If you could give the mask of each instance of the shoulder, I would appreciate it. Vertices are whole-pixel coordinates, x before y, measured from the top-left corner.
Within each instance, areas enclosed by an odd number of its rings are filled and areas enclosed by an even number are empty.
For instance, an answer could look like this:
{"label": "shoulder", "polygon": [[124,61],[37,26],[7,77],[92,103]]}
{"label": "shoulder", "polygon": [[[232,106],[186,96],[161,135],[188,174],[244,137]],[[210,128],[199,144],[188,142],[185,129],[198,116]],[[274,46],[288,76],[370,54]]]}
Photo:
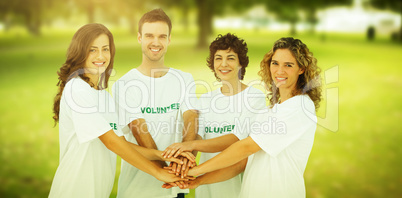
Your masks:
{"label": "shoulder", "polygon": [[212,97],[221,93],[220,91],[220,87],[212,91],[205,93],[201,95],[200,99],[210,99]]}
{"label": "shoulder", "polygon": [[281,104],[276,104],[274,107],[273,112],[277,112],[284,117],[291,116],[289,115],[297,116],[300,118],[304,117],[308,117],[311,120],[315,120],[316,122],[316,116],[314,103],[310,98],[308,95],[299,95],[291,98],[287,100]]}
{"label": "shoulder", "polygon": [[178,75],[184,77],[182,78],[190,79],[188,78],[193,79],[193,77],[191,73],[185,72],[178,69],[172,68],[169,69],[169,74],[174,75]]}
{"label": "shoulder", "polygon": [[[315,109],[314,104],[314,103],[308,95],[304,94],[305,95],[298,95],[291,98],[287,101],[283,102],[284,106],[291,108],[295,108],[300,109],[300,108],[305,109]],[[289,103],[286,103],[287,102]]]}
{"label": "shoulder", "polygon": [[129,71],[116,81],[116,82],[119,81],[127,81],[131,80],[136,79],[136,75],[138,75],[138,71],[135,67],[134,69],[132,69]]}
{"label": "shoulder", "polygon": [[257,96],[261,97],[261,96],[265,97],[265,94],[260,90],[254,87],[250,86],[246,88],[243,92],[246,96]]}
{"label": "shoulder", "polygon": [[74,92],[88,91],[89,90],[93,89],[89,84],[79,77],[76,77],[71,79],[67,82],[65,87],[64,90],[70,90]]}

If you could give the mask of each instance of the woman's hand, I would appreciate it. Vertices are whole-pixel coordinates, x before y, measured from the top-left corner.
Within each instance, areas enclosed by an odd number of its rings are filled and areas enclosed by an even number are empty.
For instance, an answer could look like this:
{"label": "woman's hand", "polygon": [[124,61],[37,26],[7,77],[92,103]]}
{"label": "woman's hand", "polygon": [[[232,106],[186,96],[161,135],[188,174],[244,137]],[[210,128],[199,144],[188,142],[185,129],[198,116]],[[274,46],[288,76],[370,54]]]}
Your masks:
{"label": "woman's hand", "polygon": [[161,168],[157,170],[157,174],[153,176],[157,179],[166,183],[171,183],[181,181],[187,181],[190,179],[186,178],[181,178],[173,174],[169,173],[169,171]]}
{"label": "woman's hand", "polygon": [[200,166],[196,166],[192,168],[188,171],[187,176],[191,176],[195,177],[201,175],[200,168]]}
{"label": "woman's hand", "polygon": [[165,158],[162,154],[162,151],[156,150],[155,151],[155,155],[156,155],[158,159],[156,160],[165,161],[174,162],[178,164],[184,164],[183,159],[188,159],[189,162],[195,163],[195,161],[196,157],[190,152],[184,152],[180,153],[180,156],[182,156],[182,158],[173,157],[169,158]]}
{"label": "woman's hand", "polygon": [[164,188],[169,189],[173,187],[179,187],[181,189],[194,189],[200,185],[197,179],[193,177],[187,177],[188,181],[181,181],[169,183],[166,183],[161,186]]}
{"label": "woman's hand", "polygon": [[194,149],[193,146],[194,141],[186,141],[188,142],[176,143],[175,143],[166,148],[163,152],[162,155],[163,156],[166,158],[174,157],[178,157],[182,152],[187,151],[191,152]]}

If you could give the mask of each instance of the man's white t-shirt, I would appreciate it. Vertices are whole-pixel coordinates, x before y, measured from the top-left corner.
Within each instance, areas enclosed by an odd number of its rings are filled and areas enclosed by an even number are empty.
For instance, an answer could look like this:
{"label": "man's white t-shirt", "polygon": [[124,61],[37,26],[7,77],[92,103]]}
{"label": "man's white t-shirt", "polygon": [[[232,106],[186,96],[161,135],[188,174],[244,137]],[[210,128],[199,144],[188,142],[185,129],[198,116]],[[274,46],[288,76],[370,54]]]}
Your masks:
{"label": "man's white t-shirt", "polygon": [[308,95],[299,95],[291,98],[280,104],[276,104],[269,113],[265,114],[259,115],[256,120],[259,126],[255,125],[251,130],[250,136],[262,149],[254,154],[254,158],[248,164],[245,171],[240,196],[241,198],[258,197],[293,198],[302,198],[306,196],[303,174],[313,145],[317,121],[314,104]]}
{"label": "man's white t-shirt", "polygon": [[[192,75],[176,69],[170,68],[168,72],[163,76],[159,78],[153,78],[142,74],[137,69],[133,69],[119,79],[113,86],[113,90],[114,98],[119,107],[119,123],[124,127],[123,131],[127,140],[136,144],[138,143],[135,138],[127,126],[131,121],[140,118],[144,118],[146,122],[148,129],[157,146],[158,150],[163,150],[174,143],[182,141],[182,134],[183,122],[182,113],[191,109],[198,109],[197,104],[197,99],[195,93],[195,84]],[[182,190],[177,187],[170,189],[165,189],[161,187],[163,183],[152,176],[134,167],[122,160],[121,171],[118,186],[118,197],[124,198],[128,197],[145,198],[167,198],[176,197],[178,192],[190,192],[186,189]]]}
{"label": "man's white t-shirt", "polygon": [[[241,140],[249,136],[248,135],[250,126],[254,121],[257,113],[261,113],[261,110],[266,108],[266,104],[265,95],[258,89],[251,87],[247,87],[244,91],[232,96],[227,96],[223,95],[220,88],[208,93],[204,94],[200,97],[199,135],[205,139],[210,139],[230,134],[234,134]],[[202,185],[195,189],[196,198],[212,198],[233,197],[237,197],[240,191],[241,185],[241,174],[222,182],[206,185]],[[200,159],[200,163],[203,163],[220,153],[202,153]]]}
{"label": "man's white t-shirt", "polygon": [[109,93],[104,90],[96,90],[90,87],[91,86],[79,77],[70,80],[66,85],[63,91],[60,103],[59,122],[60,162],[53,180],[50,192],[49,197],[62,198],[80,197],[97,198],[108,198],[112,190],[114,182],[116,167],[116,155],[112,152],[97,138],[112,129],[119,136],[123,135],[117,124],[117,117],[113,100]]}

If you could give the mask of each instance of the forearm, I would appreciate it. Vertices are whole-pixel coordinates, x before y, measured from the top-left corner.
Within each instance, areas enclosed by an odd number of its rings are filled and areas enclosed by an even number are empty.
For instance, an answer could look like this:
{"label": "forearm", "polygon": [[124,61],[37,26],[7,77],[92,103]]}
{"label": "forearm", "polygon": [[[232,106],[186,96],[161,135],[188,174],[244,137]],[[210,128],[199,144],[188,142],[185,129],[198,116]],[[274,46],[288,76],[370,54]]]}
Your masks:
{"label": "forearm", "polygon": [[248,158],[246,158],[235,164],[228,167],[211,172],[210,172],[196,178],[198,179],[199,185],[210,184],[225,181],[234,177],[244,171],[245,167],[246,167],[247,161]]}
{"label": "forearm", "polygon": [[242,160],[252,154],[260,150],[260,147],[249,137],[245,139],[244,139],[233,144],[215,157],[196,167],[197,171],[196,170],[197,175],[213,171],[227,167],[232,165]]}
{"label": "forearm", "polygon": [[182,142],[191,141],[195,140],[197,135],[198,129],[198,111],[196,110],[187,110],[187,111],[183,113],[184,126],[183,129],[183,137]]}
{"label": "forearm", "polygon": [[157,146],[149,132],[145,121],[145,120],[141,118],[133,121],[129,124],[129,127],[139,146],[142,146],[146,148],[157,149]]}
{"label": "forearm", "polygon": [[[129,124],[129,127],[139,146],[145,147],[145,148],[158,150],[157,146],[154,140],[148,130],[146,123],[144,119],[140,118],[133,121]],[[153,163],[158,166],[161,167],[167,166],[167,164],[163,161],[158,161],[154,160]]]}
{"label": "forearm", "polygon": [[154,176],[157,175],[157,171],[159,167],[150,161],[136,150],[125,140],[119,137],[112,131],[112,130],[99,137],[108,149],[120,156],[121,158],[130,164],[143,171],[149,174]]}
{"label": "forearm", "polygon": [[162,151],[160,151],[153,149],[146,148],[135,144],[130,142],[128,142],[133,149],[134,149],[149,160],[161,160],[161,155]]}
{"label": "forearm", "polygon": [[193,149],[198,151],[203,152],[211,153],[220,152],[227,148],[231,145],[239,140],[234,134],[230,134],[226,135],[210,139],[202,140],[196,140],[192,142],[193,146]]}

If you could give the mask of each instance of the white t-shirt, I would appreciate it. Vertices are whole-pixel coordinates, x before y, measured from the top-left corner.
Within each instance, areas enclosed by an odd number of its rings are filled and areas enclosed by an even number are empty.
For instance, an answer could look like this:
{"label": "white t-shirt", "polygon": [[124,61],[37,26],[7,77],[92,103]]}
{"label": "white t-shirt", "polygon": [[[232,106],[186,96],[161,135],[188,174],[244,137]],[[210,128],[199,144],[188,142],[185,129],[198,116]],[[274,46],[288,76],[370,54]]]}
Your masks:
{"label": "white t-shirt", "polygon": [[[172,68],[170,68],[168,72],[163,76],[159,78],[154,78],[143,75],[137,69],[133,69],[119,79],[113,86],[114,99],[119,106],[119,123],[125,127],[123,131],[127,140],[136,144],[136,140],[127,126],[132,121],[139,118],[144,118],[146,122],[149,132],[153,138],[157,146],[158,150],[163,150],[173,143],[182,141],[182,134],[183,122],[182,113],[191,109],[198,109],[197,104],[197,98],[195,94],[195,84],[192,75]],[[122,160],[121,173],[119,178],[118,191],[118,197],[127,198],[125,197],[148,198],[165,197],[167,198],[176,197],[178,192],[190,192],[186,189],[182,190],[177,187],[170,189],[165,189],[161,187],[163,183],[152,176],[134,167]]]}
{"label": "white t-shirt", "polygon": [[[254,121],[257,113],[261,113],[261,110],[266,108],[266,104],[265,95],[258,89],[251,87],[247,87],[244,91],[232,96],[227,96],[223,95],[220,88],[208,93],[203,94],[200,98],[199,135],[203,137],[203,139],[209,139],[231,134],[236,135],[240,140],[248,137],[248,134],[250,126]],[[222,182],[206,185],[202,185],[195,189],[196,197],[199,198],[212,198],[233,197],[237,197],[240,191],[241,183],[241,174],[240,174],[230,179]],[[220,153],[202,153],[200,159],[200,163],[203,163]]]}
{"label": "white t-shirt", "polygon": [[317,121],[314,103],[307,95],[297,95],[285,101],[281,104],[276,104],[270,112],[266,114],[259,115],[256,120],[259,125],[255,125],[251,130],[250,136],[262,149],[254,154],[254,158],[248,163],[244,174],[242,187],[240,195],[241,198],[258,197],[293,198],[302,198],[306,196],[303,176],[305,169],[313,144]]}
{"label": "white t-shirt", "polygon": [[63,91],[60,103],[59,122],[60,162],[53,180],[50,192],[49,197],[62,198],[80,197],[97,198],[105,198],[109,197],[113,187],[116,168],[116,155],[112,152],[97,138],[112,129],[120,136],[123,135],[117,124],[117,116],[112,98],[108,92],[104,90],[95,90],[87,83],[78,77],[70,80],[66,85]]}

